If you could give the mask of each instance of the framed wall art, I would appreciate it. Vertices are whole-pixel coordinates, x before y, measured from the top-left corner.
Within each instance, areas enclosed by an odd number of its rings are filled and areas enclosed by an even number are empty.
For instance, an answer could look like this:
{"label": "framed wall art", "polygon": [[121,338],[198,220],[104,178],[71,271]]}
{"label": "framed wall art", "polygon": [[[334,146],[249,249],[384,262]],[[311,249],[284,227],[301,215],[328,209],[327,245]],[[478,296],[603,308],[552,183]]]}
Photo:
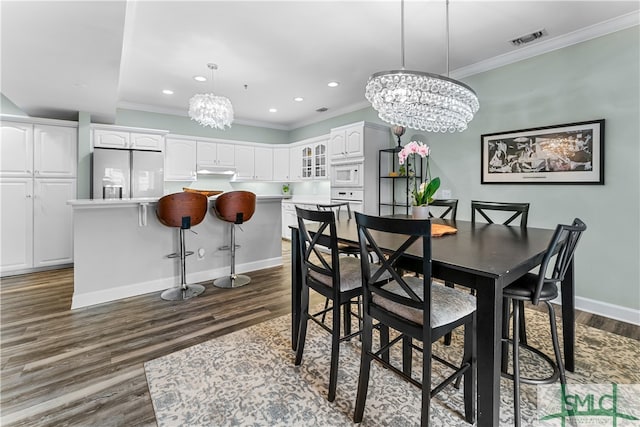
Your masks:
{"label": "framed wall art", "polygon": [[481,158],[482,162],[481,183],[486,184],[523,184],[604,184],[604,119],[598,120],[487,134],[481,135]]}

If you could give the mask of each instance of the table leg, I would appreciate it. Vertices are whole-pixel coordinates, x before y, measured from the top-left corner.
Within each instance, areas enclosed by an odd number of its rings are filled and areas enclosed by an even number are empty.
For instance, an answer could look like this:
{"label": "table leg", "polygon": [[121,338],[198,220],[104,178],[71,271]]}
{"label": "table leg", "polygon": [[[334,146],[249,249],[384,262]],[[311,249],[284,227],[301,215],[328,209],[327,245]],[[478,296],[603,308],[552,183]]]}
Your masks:
{"label": "table leg", "polygon": [[565,369],[571,372],[575,371],[575,357],[574,353],[575,333],[575,299],[574,276],[574,263],[572,259],[569,265],[564,278],[561,284],[561,288],[563,331],[563,345],[565,361]]}
{"label": "table leg", "polygon": [[477,314],[477,366],[478,402],[477,427],[491,427],[499,425],[501,360],[502,294],[500,284],[493,280],[486,278],[478,278],[476,282]]}
{"label": "table leg", "polygon": [[291,328],[292,334],[291,339],[293,351],[297,349],[298,334],[299,328],[299,321],[301,313],[301,288],[302,284],[301,279],[301,273],[302,269],[301,257],[299,245],[299,230],[296,228],[291,228],[291,303],[292,323]]}

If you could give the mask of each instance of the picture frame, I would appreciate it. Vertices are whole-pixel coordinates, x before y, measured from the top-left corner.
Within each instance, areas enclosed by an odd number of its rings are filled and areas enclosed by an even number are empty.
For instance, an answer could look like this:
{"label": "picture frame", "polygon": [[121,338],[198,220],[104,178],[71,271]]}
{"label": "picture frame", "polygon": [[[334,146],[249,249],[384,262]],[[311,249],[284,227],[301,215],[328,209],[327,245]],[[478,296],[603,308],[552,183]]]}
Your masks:
{"label": "picture frame", "polygon": [[501,132],[481,135],[481,184],[591,184],[604,185],[604,133],[605,119],[596,120]]}

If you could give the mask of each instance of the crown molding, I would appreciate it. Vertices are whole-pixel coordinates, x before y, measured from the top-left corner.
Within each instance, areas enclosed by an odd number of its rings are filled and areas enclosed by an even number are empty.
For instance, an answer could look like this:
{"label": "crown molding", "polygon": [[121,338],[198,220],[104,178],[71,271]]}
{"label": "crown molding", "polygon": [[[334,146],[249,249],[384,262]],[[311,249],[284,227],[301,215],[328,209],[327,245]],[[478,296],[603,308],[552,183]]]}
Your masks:
{"label": "crown molding", "polygon": [[640,12],[633,12],[586,27],[561,36],[537,42],[518,48],[512,52],[504,54],[464,67],[458,68],[450,73],[451,77],[458,79],[481,73],[556,50],[609,34],[635,26],[640,25]]}

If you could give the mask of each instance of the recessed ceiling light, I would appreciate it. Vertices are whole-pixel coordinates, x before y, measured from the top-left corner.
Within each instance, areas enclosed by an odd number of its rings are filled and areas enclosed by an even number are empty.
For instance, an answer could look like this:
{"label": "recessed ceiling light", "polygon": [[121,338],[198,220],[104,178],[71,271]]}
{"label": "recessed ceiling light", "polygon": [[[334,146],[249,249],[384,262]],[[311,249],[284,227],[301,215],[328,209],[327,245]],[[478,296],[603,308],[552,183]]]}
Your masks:
{"label": "recessed ceiling light", "polygon": [[165,89],[161,92],[166,95],[170,95],[174,94],[174,91],[167,89]]}
{"label": "recessed ceiling light", "polygon": [[275,108],[271,108],[270,107],[269,112],[273,113],[277,112],[277,109]]}
{"label": "recessed ceiling light", "polygon": [[302,102],[304,99],[301,97],[296,97],[295,96],[294,101],[298,102]]}
{"label": "recessed ceiling light", "polygon": [[339,86],[340,83],[336,81],[332,81],[328,83],[328,86],[331,87],[335,87]]}
{"label": "recessed ceiling light", "polygon": [[207,81],[207,78],[203,76],[194,76],[193,79],[199,82],[203,82]]}

